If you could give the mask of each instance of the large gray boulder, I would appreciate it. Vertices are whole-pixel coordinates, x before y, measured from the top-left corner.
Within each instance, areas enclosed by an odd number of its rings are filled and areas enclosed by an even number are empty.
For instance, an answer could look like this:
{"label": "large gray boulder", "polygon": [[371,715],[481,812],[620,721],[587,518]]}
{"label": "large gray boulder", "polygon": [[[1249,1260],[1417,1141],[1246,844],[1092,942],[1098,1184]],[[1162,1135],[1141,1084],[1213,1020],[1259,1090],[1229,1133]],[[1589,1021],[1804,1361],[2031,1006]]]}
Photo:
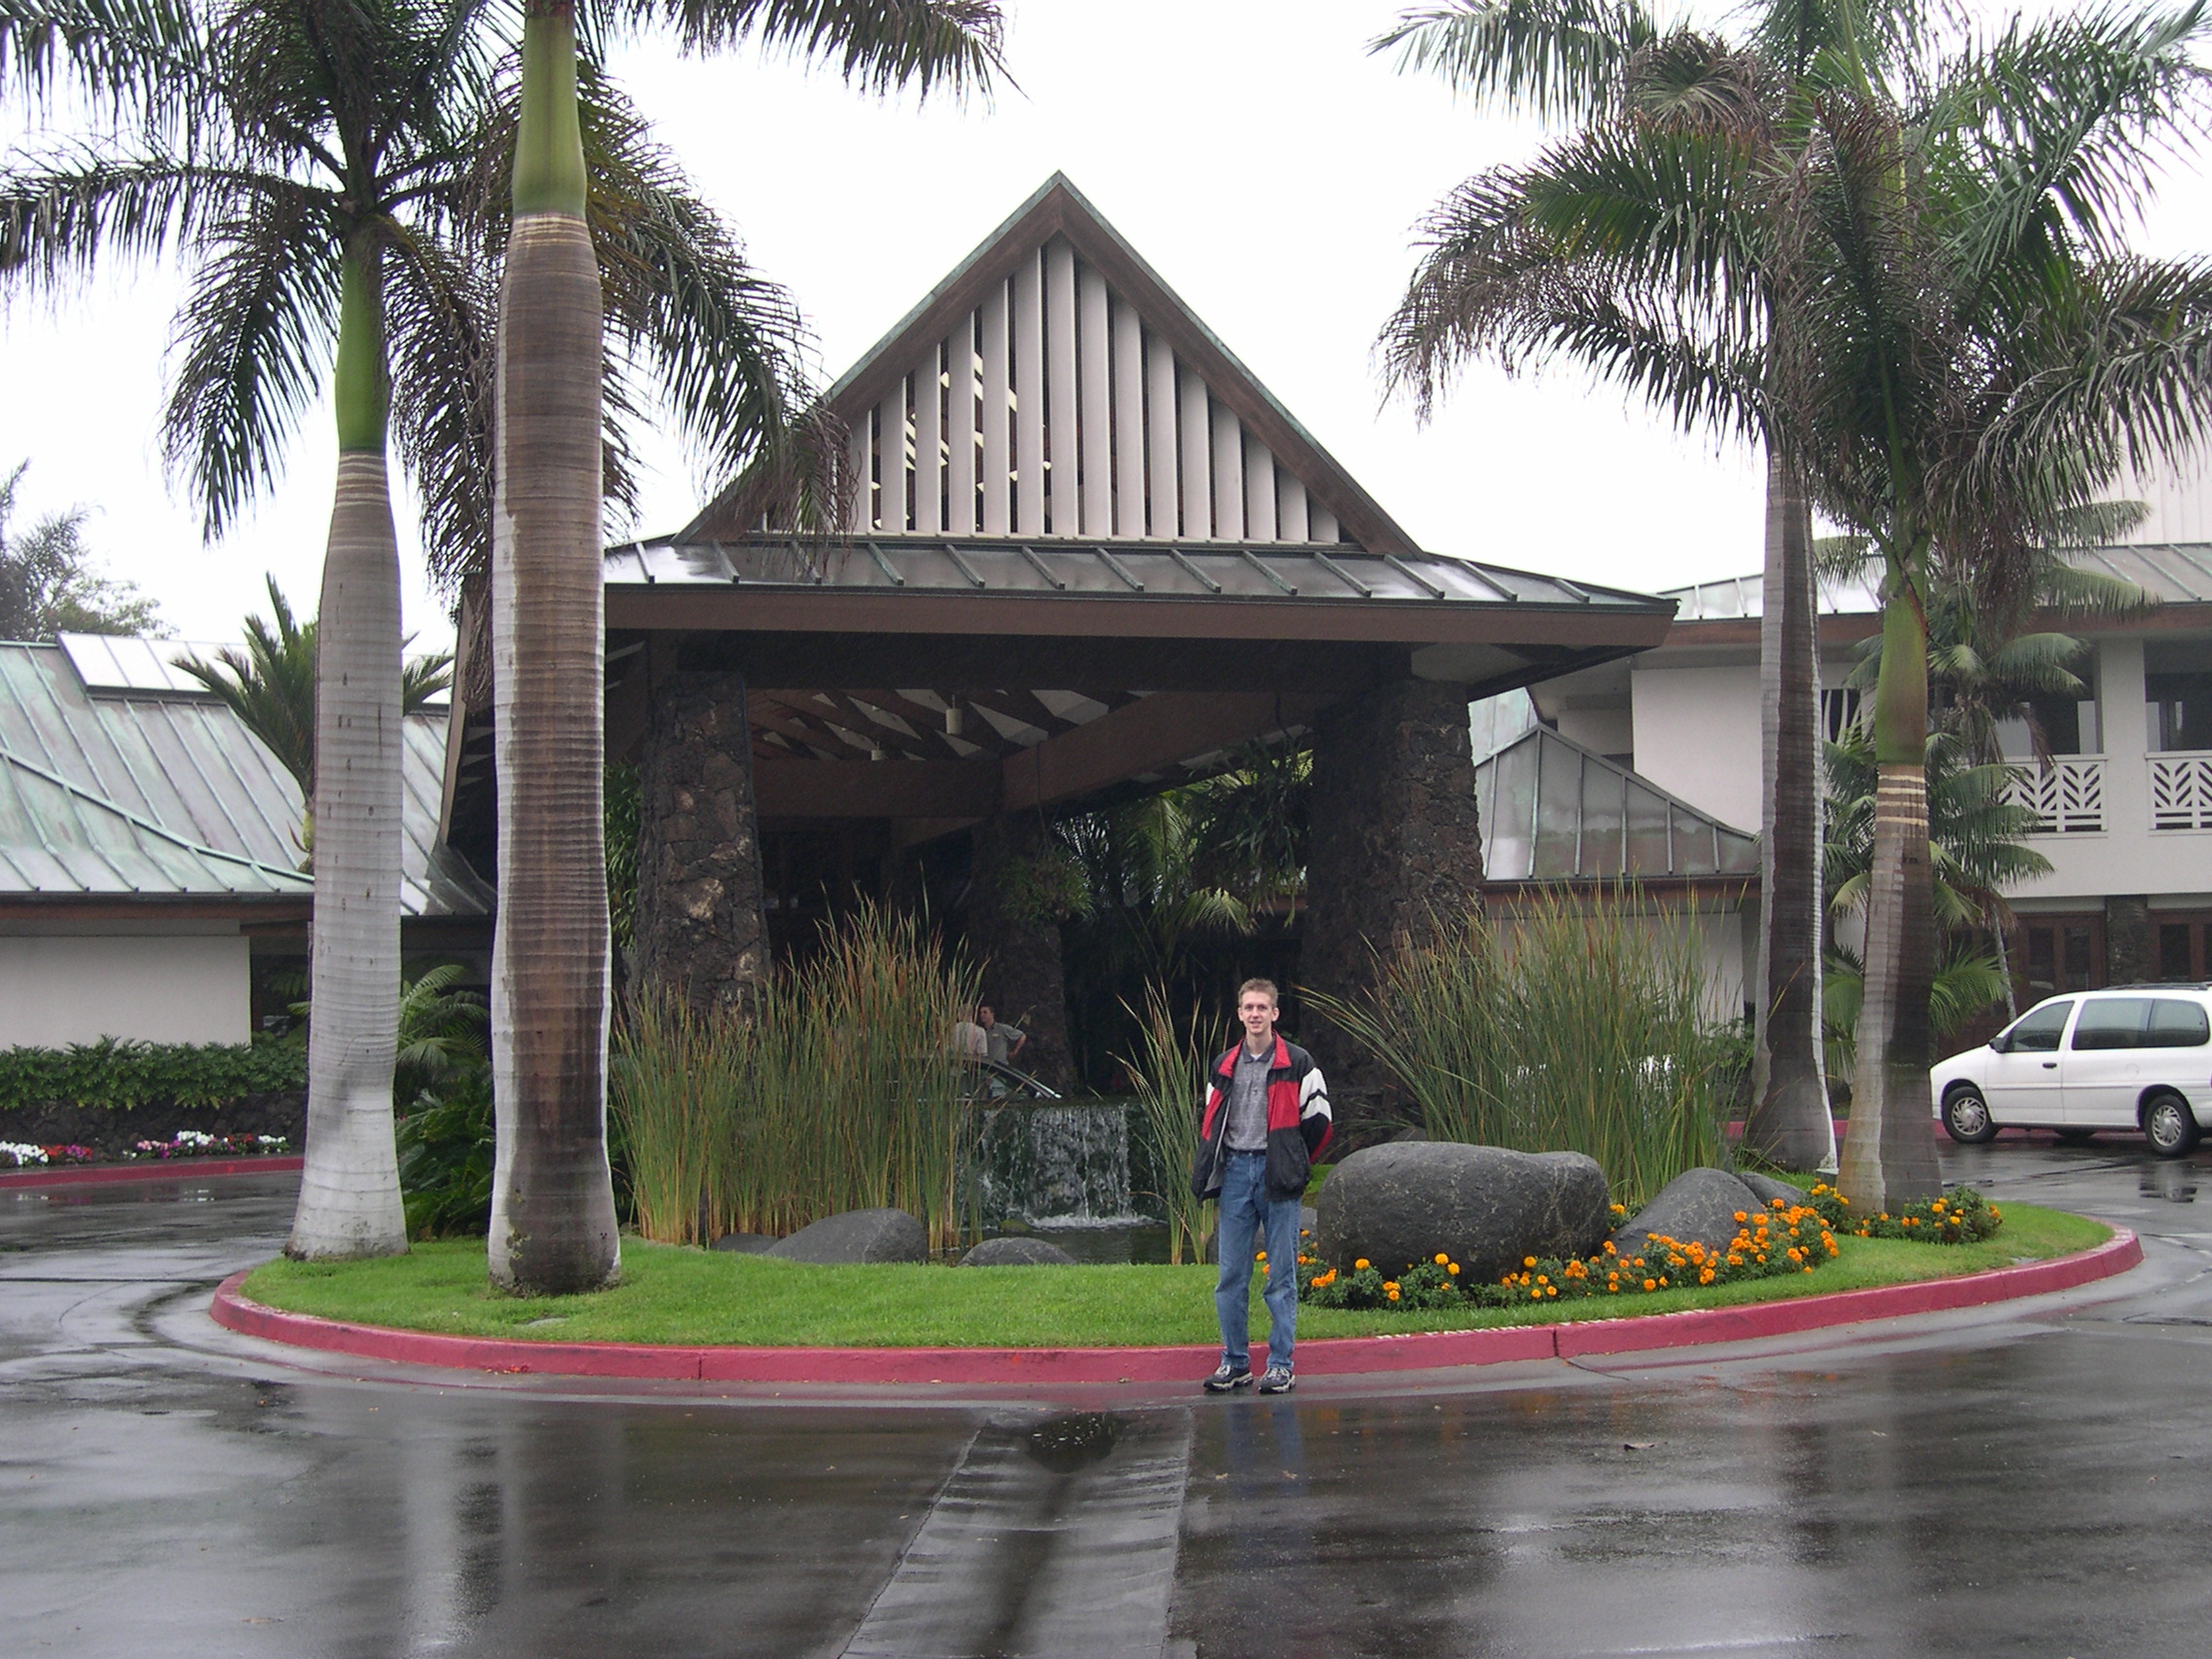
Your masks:
{"label": "large gray boulder", "polygon": [[1644,1208],[1613,1234],[1611,1240],[1619,1253],[1630,1257],[1643,1250],[1651,1235],[1662,1235],[1682,1243],[1697,1242],[1713,1249],[1725,1248],[1743,1225],[1736,1220],[1738,1212],[1750,1213],[1763,1206],[1747,1183],[1727,1171],[1702,1166],[1684,1172],[1667,1185]]}
{"label": "large gray boulder", "polygon": [[1361,1257],[1389,1272],[1444,1252],[1477,1282],[1496,1279],[1530,1256],[1580,1256],[1596,1250],[1609,1224],[1607,1182],[1600,1165],[1576,1153],[1525,1154],[1495,1147],[1404,1140],[1357,1151],[1338,1164],[1317,1197],[1313,1254],[1346,1271]]}
{"label": "large gray boulder", "polygon": [[962,1267],[1020,1267],[1075,1265],[1075,1258],[1059,1247],[1046,1240],[1029,1236],[1010,1235],[988,1239],[978,1243],[963,1256],[958,1265]]}
{"label": "large gray boulder", "polygon": [[1793,1206],[1807,1202],[1807,1195],[1803,1189],[1783,1180],[1753,1171],[1737,1170],[1733,1173],[1764,1206],[1777,1198]]}
{"label": "large gray boulder", "polygon": [[820,1265],[871,1264],[928,1261],[928,1237],[921,1222],[906,1212],[892,1207],[844,1212],[825,1218],[778,1241],[764,1253],[782,1259]]}

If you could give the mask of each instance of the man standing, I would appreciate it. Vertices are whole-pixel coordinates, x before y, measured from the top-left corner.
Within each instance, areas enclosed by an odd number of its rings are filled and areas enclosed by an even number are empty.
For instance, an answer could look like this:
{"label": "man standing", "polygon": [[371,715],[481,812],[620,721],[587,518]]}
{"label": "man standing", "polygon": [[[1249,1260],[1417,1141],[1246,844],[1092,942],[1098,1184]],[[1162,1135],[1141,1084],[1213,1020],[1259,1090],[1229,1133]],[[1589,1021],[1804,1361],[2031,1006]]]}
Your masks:
{"label": "man standing", "polygon": [[1277,1036],[1278,993],[1272,981],[1255,977],[1239,986],[1237,1011],[1244,1040],[1217,1062],[1203,1104],[1200,1138],[1190,1183],[1196,1198],[1218,1200],[1217,1236],[1220,1271],[1215,1297],[1223,1344],[1221,1365],[1202,1384],[1208,1392],[1228,1392],[1252,1383],[1248,1343],[1249,1285],[1258,1238],[1268,1278],[1265,1300],[1270,1313],[1269,1365],[1257,1387],[1264,1394],[1287,1393],[1292,1387],[1300,1211],[1312,1161],[1334,1132],[1324,1078],[1308,1052]]}
{"label": "man standing", "polygon": [[985,1004],[977,1009],[977,1021],[985,1033],[988,1058],[999,1065],[1010,1065],[1025,1047],[1028,1040],[1027,1034],[1020,1029],[997,1022],[993,1008]]}

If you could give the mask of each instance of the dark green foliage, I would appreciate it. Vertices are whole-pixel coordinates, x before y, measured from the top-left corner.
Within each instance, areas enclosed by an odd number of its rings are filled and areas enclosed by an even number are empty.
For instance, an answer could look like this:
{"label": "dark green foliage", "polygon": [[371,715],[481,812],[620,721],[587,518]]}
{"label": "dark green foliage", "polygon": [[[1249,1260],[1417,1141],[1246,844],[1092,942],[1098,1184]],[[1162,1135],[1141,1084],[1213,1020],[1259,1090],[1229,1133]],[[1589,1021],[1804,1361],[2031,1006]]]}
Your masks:
{"label": "dark green foliage", "polygon": [[24,1047],[0,1051],[0,1111],[55,1105],[128,1110],[154,1103],[212,1109],[234,1105],[252,1096],[304,1089],[307,1082],[307,1050],[299,1041],[263,1037],[247,1045],[157,1045],[108,1039],[59,1050]]}
{"label": "dark green foliage", "polygon": [[45,516],[22,535],[10,534],[17,489],[29,463],[23,462],[0,482],[0,641],[44,641],[62,631],[107,634],[157,634],[166,632],[153,600],[140,594],[132,584],[97,576],[81,533],[88,514],[83,506]]}
{"label": "dark green foliage", "polygon": [[480,1064],[452,1071],[436,1093],[425,1089],[397,1126],[396,1141],[408,1236],[415,1240],[485,1235],[488,1229],[496,1148],[492,1074],[489,1066]]}
{"label": "dark green foliage", "polygon": [[1960,1188],[1934,1198],[1917,1199],[1900,1206],[1896,1213],[1862,1214],[1853,1208],[1848,1198],[1825,1182],[1812,1188],[1808,1201],[1836,1233],[1849,1235],[1945,1244],[1964,1244],[1983,1241],[1995,1235],[2002,1227],[2002,1213],[1973,1188]]}
{"label": "dark green foliage", "polygon": [[639,773],[634,765],[615,763],[605,766],[603,796],[605,857],[611,930],[616,946],[626,951],[632,944],[636,913],[639,837],[641,832]]}

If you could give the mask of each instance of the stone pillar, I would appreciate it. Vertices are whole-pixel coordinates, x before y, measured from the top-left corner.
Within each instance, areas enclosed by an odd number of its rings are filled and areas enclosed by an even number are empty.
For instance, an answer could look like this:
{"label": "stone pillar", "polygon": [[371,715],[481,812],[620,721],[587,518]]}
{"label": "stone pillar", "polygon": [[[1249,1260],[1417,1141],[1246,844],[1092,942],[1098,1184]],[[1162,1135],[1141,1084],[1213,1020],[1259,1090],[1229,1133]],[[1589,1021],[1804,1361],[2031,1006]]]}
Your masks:
{"label": "stone pillar", "polygon": [[2156,939],[2148,910],[2147,896],[2109,895],[2104,902],[2108,983],[2116,986],[2157,980],[2159,977]]}
{"label": "stone pillar", "polygon": [[970,958],[980,966],[981,997],[1000,1020],[1017,1024],[1030,1039],[1014,1065],[1059,1090],[1072,1085],[1058,912],[1052,902],[1056,887],[1051,879],[1038,879],[1040,865],[1058,862],[1057,846],[1034,815],[1009,814],[980,823],[973,832],[974,859],[964,916],[964,935]]}
{"label": "stone pillar", "polygon": [[[1482,857],[1464,687],[1407,679],[1334,707],[1320,717],[1314,737],[1308,868],[1308,906],[1299,976],[1304,983],[1346,1001],[1362,997],[1376,981],[1376,951],[1389,952],[1401,940],[1422,944],[1480,905]],[[1398,1092],[1379,1063],[1310,1014],[1301,1036],[1330,1078],[1333,1097],[1364,1107]]]}
{"label": "stone pillar", "polygon": [[633,956],[636,983],[679,993],[698,1013],[750,1008],[770,965],[762,907],[762,875],[752,782],[745,684],[736,672],[678,671],[654,688],[640,768],[640,845]]}

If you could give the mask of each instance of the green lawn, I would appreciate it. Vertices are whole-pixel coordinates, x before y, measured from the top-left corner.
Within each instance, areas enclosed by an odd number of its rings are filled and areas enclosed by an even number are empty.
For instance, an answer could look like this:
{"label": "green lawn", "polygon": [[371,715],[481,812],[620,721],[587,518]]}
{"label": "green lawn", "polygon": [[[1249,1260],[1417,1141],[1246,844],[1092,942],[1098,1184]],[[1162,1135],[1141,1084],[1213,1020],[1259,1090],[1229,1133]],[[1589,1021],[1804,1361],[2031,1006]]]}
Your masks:
{"label": "green lawn", "polygon": [[[626,1238],[622,1284],[609,1291],[568,1299],[515,1299],[488,1292],[484,1246],[475,1241],[417,1245],[412,1255],[339,1266],[274,1261],[253,1272],[244,1290],[271,1307],[334,1318],[452,1334],[546,1340],[784,1346],[1114,1346],[1215,1342],[1211,1267],[1097,1266],[1041,1269],[956,1270],[936,1266],[815,1267],[748,1255],[662,1246]],[[2001,1235],[1981,1245],[1944,1246],[1906,1241],[1840,1239],[1841,1256],[1810,1275],[1734,1285],[1545,1306],[1539,1309],[1395,1314],[1301,1309],[1302,1339],[1607,1317],[1725,1306],[1958,1274],[2079,1251],[2104,1241],[2111,1230],[2081,1217],[2008,1201]],[[1254,1298],[1255,1331],[1264,1336],[1265,1312]]]}

